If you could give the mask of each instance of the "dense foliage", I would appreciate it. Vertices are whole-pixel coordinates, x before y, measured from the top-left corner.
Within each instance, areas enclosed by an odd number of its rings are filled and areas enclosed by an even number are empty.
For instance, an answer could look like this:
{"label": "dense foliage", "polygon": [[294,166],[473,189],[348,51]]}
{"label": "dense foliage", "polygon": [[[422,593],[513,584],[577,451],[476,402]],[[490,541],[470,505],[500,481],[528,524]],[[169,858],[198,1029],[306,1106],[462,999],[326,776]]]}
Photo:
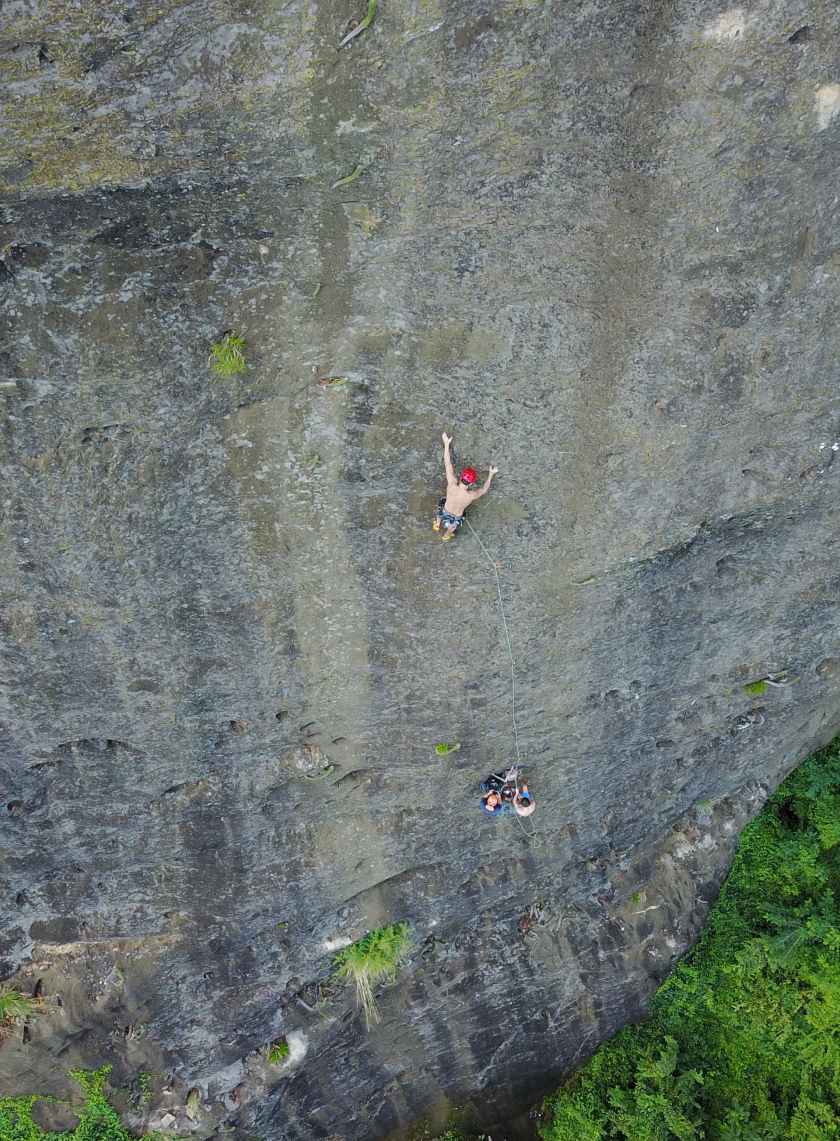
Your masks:
{"label": "dense foliage", "polygon": [[50,1133],[42,1131],[31,1116],[32,1108],[39,1095],[0,1098],[0,1141],[133,1141],[122,1123],[120,1117],[103,1092],[103,1088],[111,1066],[106,1066],[96,1072],[70,1071],[85,1091],[85,1099],[82,1105],[75,1105],[71,1107],[79,1119],[76,1129],[68,1132]]}
{"label": "dense foliage", "polygon": [[840,740],[802,764],[777,791],[754,822],[744,830],[735,863],[715,905],[701,941],[654,997],[650,1021],[619,1032],[548,1103],[542,1141],[665,1141],[704,1138],[708,1141],[821,1141],[840,1137],[840,913],[835,897],[840,890]]}

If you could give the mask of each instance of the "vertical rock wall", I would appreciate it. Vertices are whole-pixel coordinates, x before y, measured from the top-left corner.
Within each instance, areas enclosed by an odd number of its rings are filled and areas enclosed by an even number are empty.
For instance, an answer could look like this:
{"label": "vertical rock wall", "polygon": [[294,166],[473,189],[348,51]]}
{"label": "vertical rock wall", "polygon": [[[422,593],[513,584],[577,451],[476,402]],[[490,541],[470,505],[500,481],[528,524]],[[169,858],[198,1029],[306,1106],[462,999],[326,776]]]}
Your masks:
{"label": "vertical rock wall", "polygon": [[[602,1038],[643,1013],[650,994],[697,934],[744,825],[784,774],[840,728],[837,599],[837,147],[840,139],[837,6],[820,0],[713,2],[381,2],[373,25],[337,52],[352,3],[267,0],[115,4],[3,3],[0,163],[3,670],[0,685],[3,975],[43,991],[46,1015],[0,1050],[3,1091],[69,1090],[68,1067],[113,1063],[113,1085],[156,1072],[152,1102],[125,1101],[136,1125],[205,1136],[226,1127],[260,1138],[378,1137],[471,1100],[471,1121],[499,1123],[588,1056]],[[518,673],[518,717],[538,839],[478,812],[476,780],[513,759],[508,665],[492,571],[469,532],[442,547],[429,522],[442,485],[440,430],[454,431],[457,459],[502,471],[470,518],[499,567]],[[410,920],[417,947],[397,982],[380,993],[381,1024],[367,1032],[349,991],[324,981],[337,948],[378,924]],[[247,372],[222,379],[207,364],[211,345],[230,330],[244,337]],[[744,687],[786,669],[794,684],[748,695]],[[286,1035],[291,1053],[269,1066],[263,1046]],[[183,1110],[191,1087],[201,1094],[196,1118]],[[437,742],[460,741],[460,751],[438,758]]]}

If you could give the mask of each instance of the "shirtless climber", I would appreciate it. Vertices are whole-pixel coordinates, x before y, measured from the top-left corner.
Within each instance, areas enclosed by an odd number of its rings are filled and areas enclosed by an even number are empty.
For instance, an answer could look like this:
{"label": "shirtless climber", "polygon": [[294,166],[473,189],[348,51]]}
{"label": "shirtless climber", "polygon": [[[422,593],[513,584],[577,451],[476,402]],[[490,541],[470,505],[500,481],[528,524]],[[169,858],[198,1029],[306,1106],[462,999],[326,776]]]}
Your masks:
{"label": "shirtless climber", "polygon": [[518,788],[513,797],[513,804],[516,814],[522,817],[530,815],[535,809],[535,802],[529,791],[527,785],[520,772],[517,776]]}
{"label": "shirtless climber", "polygon": [[473,486],[477,481],[477,473],[471,468],[464,469],[459,479],[455,474],[450,455],[451,437],[444,432],[442,436],[444,443],[444,459],[447,481],[447,491],[445,496],[440,499],[433,527],[437,531],[444,527],[443,541],[449,540],[464,521],[466,507],[488,491],[494,474],[498,473],[498,468],[490,466],[488,476],[483,486],[474,490]]}

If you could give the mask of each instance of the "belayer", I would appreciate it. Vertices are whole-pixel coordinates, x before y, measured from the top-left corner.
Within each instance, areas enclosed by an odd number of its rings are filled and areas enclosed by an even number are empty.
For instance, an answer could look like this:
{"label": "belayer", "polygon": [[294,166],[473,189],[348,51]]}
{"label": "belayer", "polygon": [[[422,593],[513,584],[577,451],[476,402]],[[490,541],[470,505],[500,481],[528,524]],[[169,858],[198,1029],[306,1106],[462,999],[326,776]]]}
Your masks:
{"label": "belayer", "polygon": [[480,806],[485,812],[495,815],[502,815],[508,810],[513,798],[513,788],[508,782],[507,776],[499,774],[492,774],[479,786],[484,794],[480,801]]}
{"label": "belayer", "polygon": [[488,491],[494,474],[498,473],[498,468],[491,466],[485,483],[480,487],[476,487],[478,476],[473,468],[465,468],[460,477],[456,477],[450,455],[450,445],[453,439],[444,432],[442,436],[444,444],[444,460],[447,482],[447,493],[439,500],[436,517],[433,524],[435,531],[444,528],[443,541],[449,540],[464,521],[464,513],[469,504],[482,496]]}
{"label": "belayer", "polygon": [[480,801],[480,806],[485,812],[495,815],[503,815],[512,808],[520,816],[529,816],[535,809],[535,802],[519,770],[514,766],[505,774],[492,774],[479,786],[484,794]]}

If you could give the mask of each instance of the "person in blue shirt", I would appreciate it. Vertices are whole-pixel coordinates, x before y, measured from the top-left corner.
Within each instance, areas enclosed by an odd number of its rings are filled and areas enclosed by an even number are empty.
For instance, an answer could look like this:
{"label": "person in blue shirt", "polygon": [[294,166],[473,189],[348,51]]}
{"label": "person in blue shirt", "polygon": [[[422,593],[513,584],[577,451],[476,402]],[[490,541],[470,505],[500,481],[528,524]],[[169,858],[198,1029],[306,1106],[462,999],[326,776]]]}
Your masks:
{"label": "person in blue shirt", "polygon": [[479,786],[484,794],[480,801],[480,806],[485,812],[495,815],[502,815],[514,808],[514,796],[516,792],[516,786],[510,783],[505,776],[493,774]]}
{"label": "person in blue shirt", "polygon": [[502,801],[500,793],[494,790],[489,792],[480,799],[480,806],[487,813],[495,815],[501,815],[505,809],[505,805]]}

